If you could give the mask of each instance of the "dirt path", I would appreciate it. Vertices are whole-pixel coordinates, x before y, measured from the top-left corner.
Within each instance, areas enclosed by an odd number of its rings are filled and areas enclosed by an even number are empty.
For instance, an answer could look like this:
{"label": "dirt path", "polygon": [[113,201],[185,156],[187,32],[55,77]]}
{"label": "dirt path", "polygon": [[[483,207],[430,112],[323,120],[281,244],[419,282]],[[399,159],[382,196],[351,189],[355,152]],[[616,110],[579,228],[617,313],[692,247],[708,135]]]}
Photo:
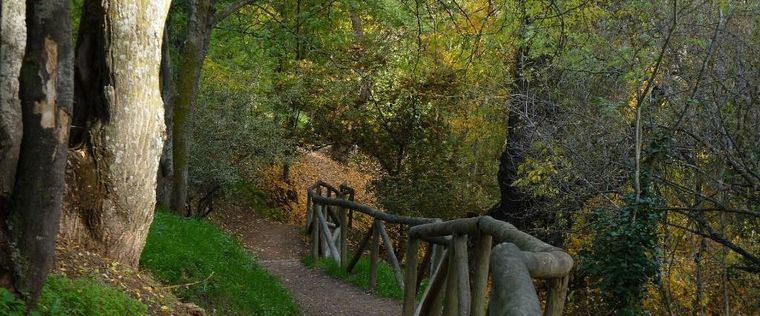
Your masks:
{"label": "dirt path", "polygon": [[376,297],[368,294],[363,290],[333,278],[321,271],[307,268],[300,262],[307,250],[307,246],[298,227],[269,221],[249,210],[237,210],[229,208],[225,210],[217,210],[212,215],[212,220],[228,232],[240,238],[246,248],[252,252],[269,273],[278,277],[290,293],[305,315],[333,316],[338,315],[360,315],[364,316],[377,315],[399,315],[401,311],[400,303],[394,300]]}

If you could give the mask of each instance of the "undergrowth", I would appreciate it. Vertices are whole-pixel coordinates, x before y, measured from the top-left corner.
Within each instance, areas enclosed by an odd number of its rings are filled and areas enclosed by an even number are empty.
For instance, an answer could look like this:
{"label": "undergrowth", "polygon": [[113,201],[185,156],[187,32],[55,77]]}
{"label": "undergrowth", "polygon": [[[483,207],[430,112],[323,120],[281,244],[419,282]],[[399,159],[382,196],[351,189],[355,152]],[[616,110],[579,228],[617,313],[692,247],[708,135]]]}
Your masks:
{"label": "undergrowth", "polygon": [[[36,308],[28,315],[47,315],[56,316],[60,315],[85,316],[112,315],[148,315],[148,310],[147,306],[132,298],[122,291],[94,280],[85,278],[71,279],[61,276],[51,275],[46,283]],[[0,315],[19,316],[25,315],[26,307],[24,302],[18,299],[4,288],[0,288]]]}
{"label": "undergrowth", "polygon": [[205,308],[210,314],[227,315],[298,315],[298,307],[277,279],[267,274],[233,238],[205,220],[187,219],[171,214],[164,210],[156,212],[142,257],[140,264],[164,283],[178,285],[176,295],[185,300],[191,301]]}
{"label": "undergrowth", "polygon": [[233,195],[233,199],[243,201],[248,204],[254,212],[264,217],[269,220],[282,223],[287,223],[287,217],[280,207],[270,207],[268,200],[268,194],[264,191],[253,185],[241,182],[234,185],[230,189],[230,194]]}

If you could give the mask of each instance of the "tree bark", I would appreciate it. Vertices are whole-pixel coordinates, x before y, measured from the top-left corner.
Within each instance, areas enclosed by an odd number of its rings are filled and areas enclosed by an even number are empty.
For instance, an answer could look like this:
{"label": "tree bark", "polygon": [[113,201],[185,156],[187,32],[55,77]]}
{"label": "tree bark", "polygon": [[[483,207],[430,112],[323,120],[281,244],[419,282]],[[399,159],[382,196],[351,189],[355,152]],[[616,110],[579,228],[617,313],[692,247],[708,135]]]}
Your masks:
{"label": "tree bark", "polygon": [[7,216],[9,212],[9,203],[15,182],[15,178],[22,135],[22,122],[21,105],[19,97],[19,75],[26,45],[25,2],[21,0],[6,0],[1,2],[0,17],[0,77],[0,286],[13,290],[14,286],[13,277],[13,265],[10,255],[11,251],[5,231]]}
{"label": "tree bark", "polygon": [[6,214],[7,203],[12,192],[15,181],[15,176],[22,135],[22,129],[21,106],[19,96],[19,84],[18,79],[26,43],[25,2],[21,0],[3,0],[2,5],[1,17],[0,64],[0,214]]}
{"label": "tree bark", "polygon": [[515,63],[512,75],[514,81],[512,85],[511,98],[509,102],[507,128],[506,147],[501,156],[497,179],[500,190],[500,202],[488,212],[490,216],[513,224],[519,229],[557,246],[561,245],[563,241],[558,228],[549,233],[539,228],[556,227],[557,220],[554,214],[549,212],[535,211],[534,207],[541,202],[541,198],[537,198],[513,184],[519,178],[518,169],[527,157],[533,141],[531,133],[523,113],[540,112],[541,99],[548,99],[547,92],[540,89],[531,89],[532,84],[526,74],[527,69],[540,68],[546,65],[548,56],[529,57],[529,47],[520,47],[515,56]]}
{"label": "tree bark", "polygon": [[77,45],[77,94],[76,115],[84,114],[86,121],[82,146],[74,149],[70,158],[71,169],[68,173],[67,207],[62,222],[62,236],[76,241],[87,248],[131,266],[137,266],[153,216],[157,168],[163,146],[164,132],[163,104],[159,87],[159,70],[163,29],[170,4],[170,0],[157,0],[146,2],[131,0],[86,0]]}
{"label": "tree bark", "polygon": [[175,212],[182,213],[186,209],[188,195],[189,161],[190,131],[189,126],[194,99],[199,89],[200,77],[212,29],[214,0],[194,0],[189,2],[187,38],[183,48],[178,75],[177,96],[173,103],[174,124],[172,130],[173,147],[172,152],[174,167],[172,200],[171,207]]}
{"label": "tree bark", "polygon": [[159,167],[157,175],[156,200],[158,205],[168,207],[171,205],[171,201],[173,180],[172,134],[173,122],[173,101],[176,90],[174,86],[174,75],[172,69],[172,64],[170,51],[169,28],[171,18],[168,17],[165,25],[163,39],[161,54],[160,79],[161,92],[164,105],[164,122],[166,126],[165,130],[167,136],[164,145],[159,163]]}
{"label": "tree bark", "polygon": [[1,257],[10,259],[14,289],[33,307],[41,291],[54,259],[55,239],[58,232],[64,185],[64,173],[66,162],[73,90],[73,79],[72,75],[73,55],[71,36],[70,1],[28,1],[27,6],[27,36],[26,51],[19,78],[19,91],[23,129],[23,135],[19,152],[15,183],[10,201],[9,212],[3,222],[3,231],[9,242],[8,253],[3,253]]}
{"label": "tree bark", "polygon": [[188,21],[186,41],[182,49],[177,76],[176,97],[173,101],[172,151],[173,167],[173,178],[171,204],[172,211],[182,214],[187,206],[188,193],[189,165],[189,153],[191,141],[190,128],[190,120],[192,116],[193,103],[199,90],[200,78],[212,31],[214,26],[246,5],[255,1],[253,0],[239,0],[229,4],[217,13],[215,9],[216,0],[192,0],[187,3],[188,7]]}
{"label": "tree bark", "polygon": [[530,224],[527,212],[534,202],[533,197],[523,192],[513,184],[519,177],[518,172],[519,165],[525,160],[530,141],[519,110],[523,106],[522,97],[527,95],[528,81],[523,74],[525,69],[531,61],[527,59],[527,50],[522,48],[516,53],[513,73],[512,98],[509,102],[507,128],[506,147],[501,156],[497,178],[500,189],[501,200],[497,206],[489,212],[492,217],[509,222],[522,230],[529,230]]}

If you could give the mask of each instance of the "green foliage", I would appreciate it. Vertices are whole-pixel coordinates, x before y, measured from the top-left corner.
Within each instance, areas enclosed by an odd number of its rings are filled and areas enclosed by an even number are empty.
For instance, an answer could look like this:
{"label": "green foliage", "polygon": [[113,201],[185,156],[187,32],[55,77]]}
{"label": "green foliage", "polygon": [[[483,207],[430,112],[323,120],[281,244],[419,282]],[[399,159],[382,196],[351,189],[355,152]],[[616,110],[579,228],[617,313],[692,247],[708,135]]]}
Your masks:
{"label": "green foliage", "polygon": [[84,316],[111,315],[148,315],[147,306],[130,297],[123,292],[89,279],[72,279],[56,276],[49,277],[40,300],[38,309],[44,314],[55,315],[80,315]]}
{"label": "green foliage", "polygon": [[141,259],[141,266],[146,269],[163,282],[171,284],[193,284],[186,286],[179,286],[177,293],[178,297],[194,302],[210,311],[214,311],[221,315],[298,315],[298,308],[277,279],[267,274],[235,240],[207,221],[183,218],[161,211],[157,211]]}
{"label": "green foliage", "polygon": [[660,213],[653,211],[655,202],[650,199],[646,199],[638,203],[630,202],[619,210],[614,211],[602,209],[596,209],[590,221],[591,228],[596,232],[590,248],[581,250],[579,270],[589,275],[601,291],[606,305],[620,315],[634,315],[643,313],[643,301],[647,294],[647,286],[659,273],[660,252],[659,248],[657,230],[661,217]]}
{"label": "green foliage", "polygon": [[216,185],[229,186],[239,182],[255,183],[260,169],[269,164],[287,159],[292,146],[284,129],[258,110],[254,101],[250,96],[223,87],[207,87],[201,95],[197,108],[193,113],[193,141],[190,162],[191,184],[196,188],[207,189]]}
{"label": "green foliage", "polygon": [[11,293],[5,288],[0,288],[0,314],[4,315],[13,316],[24,316],[26,308],[26,304],[21,300],[17,299],[15,295]]}
{"label": "green foliage", "polygon": [[[94,280],[82,278],[78,279],[71,279],[61,276],[51,275],[47,281],[37,305],[36,310],[32,311],[30,315],[47,315],[56,316],[60,315],[85,316],[114,315],[122,315],[127,316],[148,314],[147,306],[132,298],[123,292]],[[0,288],[0,315],[25,315],[26,307],[23,301],[19,300],[4,288]]]}
{"label": "green foliage", "polygon": [[238,201],[244,201],[256,213],[272,221],[284,223],[287,221],[287,217],[282,209],[270,206],[268,193],[257,188],[257,187],[247,183],[240,182],[234,185],[230,188],[229,193],[231,200]]}

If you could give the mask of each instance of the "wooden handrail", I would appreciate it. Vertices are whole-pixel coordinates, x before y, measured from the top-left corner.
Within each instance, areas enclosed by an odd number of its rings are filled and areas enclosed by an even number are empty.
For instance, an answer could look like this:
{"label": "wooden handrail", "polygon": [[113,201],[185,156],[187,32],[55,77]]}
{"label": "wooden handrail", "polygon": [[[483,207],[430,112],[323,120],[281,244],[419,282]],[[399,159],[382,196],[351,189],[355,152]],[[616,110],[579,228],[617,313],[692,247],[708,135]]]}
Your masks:
{"label": "wooden handrail", "polygon": [[[307,230],[311,230],[312,242],[312,256],[316,259],[322,255],[328,256],[339,262],[350,274],[369,244],[371,253],[370,290],[375,290],[377,278],[377,263],[381,244],[385,248],[397,282],[404,291],[402,316],[441,314],[483,316],[488,310],[491,315],[533,315],[541,313],[541,305],[532,282],[533,278],[548,280],[549,288],[544,315],[560,315],[563,310],[569,275],[574,263],[572,257],[566,252],[520,230],[508,223],[484,216],[445,221],[435,218],[413,217],[390,214],[354,201],[355,191],[344,183],[337,188],[319,180],[307,191]],[[346,241],[354,211],[370,216],[373,223],[351,259],[348,263]],[[393,245],[383,223],[402,224],[408,235],[405,266],[402,274],[401,265],[393,250]],[[419,281],[426,270],[430,271],[430,285],[425,289],[420,303],[416,304]],[[428,247],[422,264],[430,267],[418,267],[421,240],[427,242]],[[493,275],[493,286],[489,302],[486,301],[489,273]],[[468,242],[475,243],[471,252],[474,260],[469,260]]]}
{"label": "wooden handrail", "polygon": [[342,199],[337,199],[324,197],[310,190],[308,194],[314,204],[314,202],[321,204],[339,206],[358,211],[375,218],[391,223],[408,225],[409,226],[414,226],[436,222],[436,219],[417,217],[402,216],[386,213],[360,203]]}

